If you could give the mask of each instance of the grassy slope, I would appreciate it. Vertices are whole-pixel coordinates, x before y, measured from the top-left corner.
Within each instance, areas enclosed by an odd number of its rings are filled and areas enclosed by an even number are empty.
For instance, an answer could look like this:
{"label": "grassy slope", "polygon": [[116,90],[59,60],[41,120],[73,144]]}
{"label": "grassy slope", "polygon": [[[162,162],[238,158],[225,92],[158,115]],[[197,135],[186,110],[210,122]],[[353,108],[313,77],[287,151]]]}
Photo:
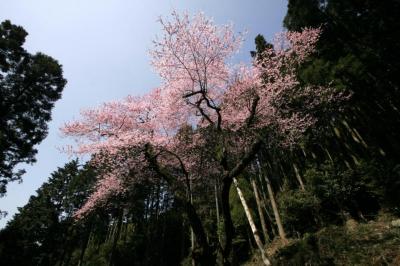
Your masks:
{"label": "grassy slope", "polygon": [[[279,248],[271,254],[273,248],[269,247],[269,249],[274,265],[374,265],[400,265],[400,227],[393,226],[389,217],[382,217],[377,220],[358,224],[353,221],[344,226],[332,226],[325,228],[314,234],[305,235],[302,239],[292,240],[287,247]],[[246,265],[262,265],[259,260],[258,256],[254,256]]]}

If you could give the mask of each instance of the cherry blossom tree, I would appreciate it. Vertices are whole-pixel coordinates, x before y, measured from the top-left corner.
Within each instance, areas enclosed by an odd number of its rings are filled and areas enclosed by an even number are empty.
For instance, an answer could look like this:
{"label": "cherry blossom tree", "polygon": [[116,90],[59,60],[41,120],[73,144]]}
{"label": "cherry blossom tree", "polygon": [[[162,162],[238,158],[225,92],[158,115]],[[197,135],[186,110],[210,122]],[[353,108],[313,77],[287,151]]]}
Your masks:
{"label": "cherry blossom tree", "polygon": [[[94,154],[92,163],[103,170],[95,192],[75,215],[80,218],[97,206],[102,204],[112,195],[122,193],[133,183],[148,179],[162,178],[174,189],[176,198],[184,203],[189,220],[199,246],[198,254],[193,254],[201,265],[215,265],[215,251],[207,240],[202,223],[188,197],[192,183],[199,177],[211,178],[217,176],[222,180],[221,199],[224,222],[224,243],[218,243],[225,264],[229,265],[234,229],[230,212],[229,193],[233,180],[239,176],[254,158],[262,144],[289,146],[296,144],[306,130],[311,129],[316,122],[315,114],[331,103],[340,102],[344,97],[325,87],[302,87],[296,77],[296,69],[313,52],[320,33],[320,29],[305,29],[301,32],[285,32],[277,35],[273,47],[267,48],[262,56],[249,65],[241,64],[234,66],[228,63],[239,49],[243,39],[241,34],[235,35],[232,25],[217,26],[201,13],[192,17],[173,12],[170,20],[159,19],[164,34],[156,39],[151,54],[153,67],[163,80],[159,87],[142,96],[129,96],[123,100],[104,104],[97,108],[83,111],[81,120],[68,123],[61,129],[64,134],[73,138],[78,142],[71,150],[78,154]],[[302,99],[303,105],[290,104],[298,99]],[[207,167],[197,168],[206,163]],[[265,264],[270,264],[267,258]]]}

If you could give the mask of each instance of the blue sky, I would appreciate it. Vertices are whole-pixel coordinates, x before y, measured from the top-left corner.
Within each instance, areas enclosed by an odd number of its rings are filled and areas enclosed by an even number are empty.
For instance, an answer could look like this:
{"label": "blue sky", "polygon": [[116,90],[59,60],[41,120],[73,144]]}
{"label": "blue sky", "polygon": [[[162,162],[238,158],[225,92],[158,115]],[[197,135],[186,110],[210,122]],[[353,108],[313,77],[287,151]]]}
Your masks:
{"label": "blue sky", "polygon": [[235,61],[249,61],[249,51],[254,49],[254,38],[259,32],[269,39],[277,32],[281,31],[283,18],[286,12],[287,0],[281,0],[157,0],[140,1],[136,0],[0,0],[0,22],[8,18],[15,24],[23,26],[29,34],[24,47],[31,53],[40,51],[55,58],[63,65],[64,77],[69,81],[63,92],[62,99],[57,102],[53,111],[53,119],[49,124],[49,135],[38,147],[37,162],[33,165],[24,167],[27,171],[21,184],[13,183],[9,185],[6,197],[0,198],[0,210],[6,211],[10,214],[0,221],[0,229],[13,216],[18,207],[22,207],[54,170],[62,166],[71,159],[65,154],[60,153],[57,148],[66,144],[67,140],[60,137],[59,128],[65,122],[79,117],[79,111],[86,107],[95,106],[103,102],[118,99],[129,95],[141,94],[159,85],[159,79],[150,66],[148,52],[155,36],[160,33],[160,25],[156,22],[159,16],[168,16],[172,10],[187,11],[192,14],[201,11],[213,19],[218,24],[234,23],[236,32],[247,30],[246,39],[240,53],[236,56]]}

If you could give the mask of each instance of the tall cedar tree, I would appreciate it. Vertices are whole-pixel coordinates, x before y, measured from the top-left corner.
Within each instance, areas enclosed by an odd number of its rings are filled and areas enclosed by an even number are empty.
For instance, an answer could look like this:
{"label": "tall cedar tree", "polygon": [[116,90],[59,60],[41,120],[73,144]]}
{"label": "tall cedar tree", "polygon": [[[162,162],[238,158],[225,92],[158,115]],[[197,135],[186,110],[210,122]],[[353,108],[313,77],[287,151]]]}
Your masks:
{"label": "tall cedar tree", "polygon": [[80,246],[85,239],[87,232],[90,228],[88,224],[77,224],[73,223],[72,215],[75,210],[80,207],[90,192],[90,188],[93,184],[95,174],[89,166],[80,167],[78,161],[75,160],[68,163],[63,167],[58,169],[52,173],[48,181],[43,184],[37,191],[37,195],[31,196],[28,203],[23,207],[19,208],[19,212],[8,222],[6,227],[0,231],[0,260],[3,265],[55,265],[60,261],[67,260],[68,256],[64,253],[70,253],[73,248]]}
{"label": "tall cedar tree", "polygon": [[34,163],[37,150],[33,147],[38,144],[46,137],[48,129],[47,124],[51,118],[51,111],[55,103],[60,97],[67,80],[63,79],[62,66],[54,59],[42,53],[30,54],[22,47],[28,34],[21,26],[14,25],[8,19],[0,24],[0,195],[6,193],[6,186],[9,181],[19,180],[24,172],[23,170],[15,170],[16,165],[20,163]]}

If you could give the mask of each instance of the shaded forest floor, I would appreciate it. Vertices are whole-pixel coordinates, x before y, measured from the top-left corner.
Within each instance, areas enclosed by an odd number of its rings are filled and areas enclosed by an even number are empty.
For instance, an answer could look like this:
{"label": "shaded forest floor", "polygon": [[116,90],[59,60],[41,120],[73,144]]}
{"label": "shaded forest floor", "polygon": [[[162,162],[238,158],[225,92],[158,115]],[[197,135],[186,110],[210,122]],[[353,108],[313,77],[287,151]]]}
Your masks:
{"label": "shaded forest floor", "polygon": [[[293,239],[284,247],[277,241],[268,245],[267,251],[272,259],[274,265],[361,265],[400,265],[400,221],[393,217],[385,215],[381,215],[376,220],[363,223],[358,223],[354,220],[350,220],[343,226],[328,226],[317,232],[312,234],[306,234],[300,239]],[[247,266],[262,265],[258,254],[245,264]]]}

